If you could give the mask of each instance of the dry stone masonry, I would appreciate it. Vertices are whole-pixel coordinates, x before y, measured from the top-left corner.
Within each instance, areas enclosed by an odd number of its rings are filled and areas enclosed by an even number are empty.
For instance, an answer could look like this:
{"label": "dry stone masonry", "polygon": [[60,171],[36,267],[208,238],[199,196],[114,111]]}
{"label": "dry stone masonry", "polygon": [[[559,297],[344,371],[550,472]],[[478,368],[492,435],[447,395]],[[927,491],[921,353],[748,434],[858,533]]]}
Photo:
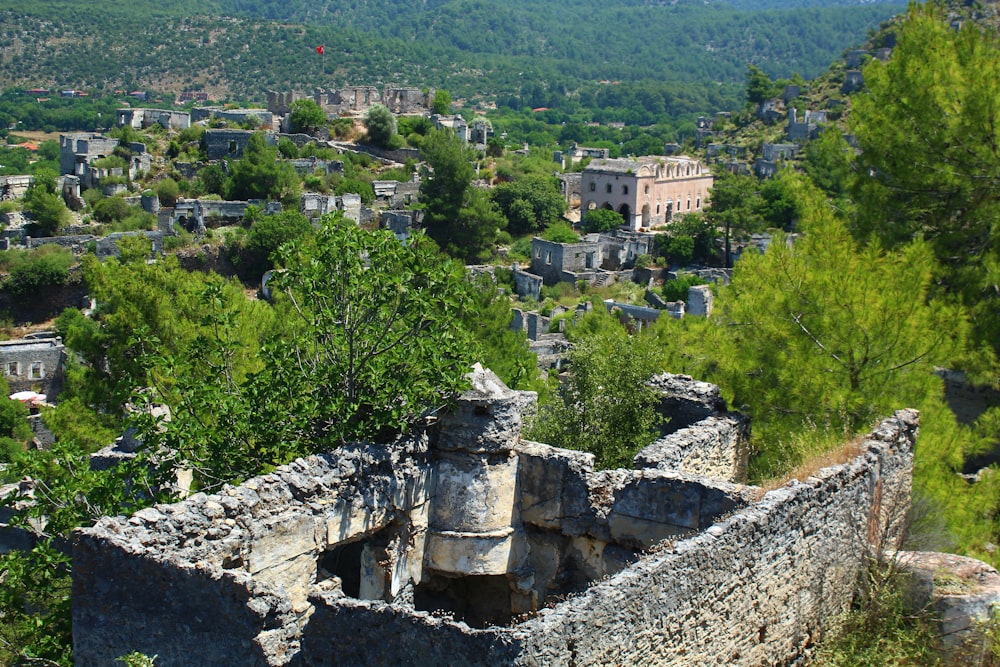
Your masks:
{"label": "dry stone masonry", "polygon": [[681,375],[655,379],[675,430],[636,457],[641,469],[594,471],[592,455],[521,439],[522,417],[534,410],[535,394],[510,390],[491,372],[477,367],[456,407],[423,430],[390,443],[361,443],[300,460],[215,495],[196,494],[181,502],[144,509],[131,517],[108,518],[74,535],[73,625],[76,662],[82,667],[113,664],[116,658],[135,650],[158,656],[157,665],[557,665],[590,664],[750,665],[784,664],[800,656],[821,631],[824,621],[847,605],[865,554],[894,543],[908,502],[917,413],[905,410],[879,424],[853,460],[768,493],[740,484],[746,469],[746,422],[726,411],[717,389]]}

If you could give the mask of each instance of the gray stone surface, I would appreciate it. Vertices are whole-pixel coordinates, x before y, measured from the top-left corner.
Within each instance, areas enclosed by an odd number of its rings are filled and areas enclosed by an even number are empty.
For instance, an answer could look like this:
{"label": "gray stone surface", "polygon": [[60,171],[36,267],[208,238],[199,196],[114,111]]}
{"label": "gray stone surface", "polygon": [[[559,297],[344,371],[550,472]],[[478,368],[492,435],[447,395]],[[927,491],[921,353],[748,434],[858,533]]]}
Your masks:
{"label": "gray stone surface", "polygon": [[[387,444],[360,444],[300,460],[216,495],[196,494],[178,504],[153,506],[130,517],[109,518],[74,534],[74,637],[77,665],[107,665],[132,649],[158,655],[157,665],[500,664],[531,665],[615,664],[756,665],[792,662],[849,600],[865,555],[895,545],[908,502],[917,413],[907,410],[882,423],[861,446],[858,458],[762,496],[754,488],[665,469],[593,471],[592,456],[519,439],[519,418],[534,396],[510,391],[489,372],[478,370],[457,408],[426,434]],[[720,398],[710,387],[673,377],[660,380],[685,398],[678,405],[718,411]]]}

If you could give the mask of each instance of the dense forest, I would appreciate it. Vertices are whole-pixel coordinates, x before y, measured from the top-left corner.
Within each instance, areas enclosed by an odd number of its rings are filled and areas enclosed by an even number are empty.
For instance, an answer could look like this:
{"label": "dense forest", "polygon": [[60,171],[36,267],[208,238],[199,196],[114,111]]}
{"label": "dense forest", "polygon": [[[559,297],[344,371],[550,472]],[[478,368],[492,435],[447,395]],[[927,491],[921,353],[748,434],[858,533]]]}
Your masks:
{"label": "dense forest", "polygon": [[[747,63],[755,63],[774,76],[816,76],[864,34],[901,9],[899,4],[742,9],[723,4],[679,3],[515,2],[499,5],[478,0],[426,3],[254,3],[250,2],[166,3],[47,2],[33,5],[0,1],[0,85],[93,89],[206,90],[218,98],[259,99],[267,89],[309,90],[319,85],[400,83],[447,88],[459,98],[517,96],[524,106],[552,106],[556,99],[597,87],[640,82],[670,88],[672,95],[691,98],[704,109],[730,105],[739,99],[739,86]],[[326,45],[326,57],[317,57],[314,46]],[[668,102],[664,112],[676,112]]]}

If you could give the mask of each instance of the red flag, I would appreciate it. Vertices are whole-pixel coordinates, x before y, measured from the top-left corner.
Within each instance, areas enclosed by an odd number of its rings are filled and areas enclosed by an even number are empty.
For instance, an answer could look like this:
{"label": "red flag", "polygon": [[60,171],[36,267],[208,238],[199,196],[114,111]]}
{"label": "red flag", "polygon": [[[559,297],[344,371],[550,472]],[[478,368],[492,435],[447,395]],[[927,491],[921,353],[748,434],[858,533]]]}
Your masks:
{"label": "red flag", "polygon": [[320,45],[315,48],[316,52],[321,55],[324,55],[325,51],[324,45]]}

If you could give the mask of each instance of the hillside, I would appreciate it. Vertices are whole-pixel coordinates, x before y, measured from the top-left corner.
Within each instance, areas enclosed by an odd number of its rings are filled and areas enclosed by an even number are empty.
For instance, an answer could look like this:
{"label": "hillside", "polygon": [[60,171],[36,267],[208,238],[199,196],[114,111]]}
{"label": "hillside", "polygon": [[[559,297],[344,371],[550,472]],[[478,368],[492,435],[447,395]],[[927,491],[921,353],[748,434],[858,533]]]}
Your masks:
{"label": "hillside", "polygon": [[[780,3],[614,2],[517,1],[500,4],[477,0],[321,3],[226,0],[197,4],[186,2],[117,4],[66,0],[29,5],[15,0],[0,0],[0,86],[47,86],[97,89],[138,88],[151,90],[204,89],[220,97],[259,98],[266,89],[309,89],[317,85],[397,83],[448,88],[457,95],[522,95],[527,87],[541,87],[542,94],[561,95],[601,81],[648,82],[676,86],[713,84],[724,101],[738,99],[747,63],[755,63],[773,76],[816,76],[845,50],[863,40],[866,33],[903,8],[897,3],[808,6]],[[317,56],[314,46],[326,45],[326,57]]]}

